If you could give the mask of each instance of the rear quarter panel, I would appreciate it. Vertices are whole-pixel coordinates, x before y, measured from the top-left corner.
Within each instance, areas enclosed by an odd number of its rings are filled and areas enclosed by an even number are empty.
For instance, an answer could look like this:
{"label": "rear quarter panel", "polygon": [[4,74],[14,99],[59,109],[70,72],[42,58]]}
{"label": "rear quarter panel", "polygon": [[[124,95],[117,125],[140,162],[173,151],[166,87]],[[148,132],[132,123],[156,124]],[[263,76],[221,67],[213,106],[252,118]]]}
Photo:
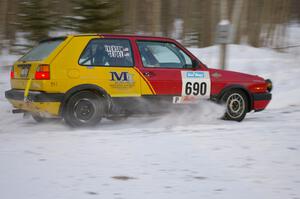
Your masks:
{"label": "rear quarter panel", "polygon": [[[30,90],[44,91],[51,87],[51,81],[45,80],[34,80],[35,76],[35,73],[39,64],[51,64],[55,57],[59,55],[59,54],[72,39],[73,36],[69,36],[52,52],[50,54],[46,59],[39,61],[24,61],[26,62],[20,61],[16,61],[13,66],[14,68],[15,76],[16,78],[10,80],[11,86],[11,88],[18,89],[25,89],[26,85],[27,85],[28,79],[32,79],[32,84],[31,82]],[[29,64],[31,65],[27,78],[20,78],[21,68],[17,66],[21,65],[23,64]],[[51,71],[51,75],[54,71],[55,73],[55,68],[51,67],[50,69]]]}

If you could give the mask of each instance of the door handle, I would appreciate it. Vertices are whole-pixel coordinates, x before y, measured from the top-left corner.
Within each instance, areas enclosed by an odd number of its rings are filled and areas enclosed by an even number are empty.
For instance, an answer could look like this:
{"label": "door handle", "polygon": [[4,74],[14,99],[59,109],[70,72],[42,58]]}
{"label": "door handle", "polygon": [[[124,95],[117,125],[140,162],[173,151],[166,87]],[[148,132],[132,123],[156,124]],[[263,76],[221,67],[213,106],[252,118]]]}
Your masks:
{"label": "door handle", "polygon": [[147,77],[151,77],[156,75],[152,72],[143,72],[143,75]]}

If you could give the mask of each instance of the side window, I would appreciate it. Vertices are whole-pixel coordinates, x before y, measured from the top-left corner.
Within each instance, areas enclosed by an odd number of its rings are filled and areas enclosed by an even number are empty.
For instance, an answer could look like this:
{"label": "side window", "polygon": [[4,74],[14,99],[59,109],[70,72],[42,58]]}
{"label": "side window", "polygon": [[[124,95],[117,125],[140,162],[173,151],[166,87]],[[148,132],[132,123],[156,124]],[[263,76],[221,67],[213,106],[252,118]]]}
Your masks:
{"label": "side window", "polygon": [[170,68],[192,68],[192,61],[188,55],[182,51],[182,50],[172,43],[163,42],[143,41],[139,41],[137,42],[142,59],[144,67],[149,67]]}
{"label": "side window", "polygon": [[130,42],[129,40],[113,39],[94,39],[89,42],[89,43],[81,55],[79,59],[79,63],[80,65],[89,66],[132,66],[134,65],[131,47]]}

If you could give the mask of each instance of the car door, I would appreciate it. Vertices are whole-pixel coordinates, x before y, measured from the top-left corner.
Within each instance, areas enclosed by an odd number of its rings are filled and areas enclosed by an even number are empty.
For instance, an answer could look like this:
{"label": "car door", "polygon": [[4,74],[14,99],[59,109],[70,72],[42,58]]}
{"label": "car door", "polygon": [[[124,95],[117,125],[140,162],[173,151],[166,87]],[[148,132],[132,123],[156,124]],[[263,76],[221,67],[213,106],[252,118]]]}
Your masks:
{"label": "car door", "polygon": [[97,85],[103,89],[112,97],[129,97],[140,96],[140,76],[134,68],[134,59],[131,46],[131,43],[129,39],[121,38],[98,38],[96,39],[92,39],[87,46],[80,57],[79,62],[80,66],[83,71],[81,75],[81,81],[84,81],[80,84],[86,84],[88,83]]}
{"label": "car door", "polygon": [[209,96],[210,92],[210,85],[209,74],[198,67],[193,67],[193,62],[191,58],[182,50],[173,43],[169,42],[155,41],[137,41],[138,47],[142,61],[142,67],[139,68],[143,74],[147,79],[153,88],[157,96],[167,96],[172,97],[174,103],[183,101],[180,97],[185,96],[192,97],[205,96]]}

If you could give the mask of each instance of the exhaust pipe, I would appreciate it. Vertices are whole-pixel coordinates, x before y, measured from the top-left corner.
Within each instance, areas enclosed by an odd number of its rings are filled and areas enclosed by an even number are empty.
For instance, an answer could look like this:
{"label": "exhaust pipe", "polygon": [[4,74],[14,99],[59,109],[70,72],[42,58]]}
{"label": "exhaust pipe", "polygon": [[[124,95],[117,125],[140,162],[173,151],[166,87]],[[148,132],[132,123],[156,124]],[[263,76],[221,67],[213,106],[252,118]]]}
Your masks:
{"label": "exhaust pipe", "polygon": [[21,109],[13,109],[12,112],[14,114],[22,113],[26,113],[26,111]]}

